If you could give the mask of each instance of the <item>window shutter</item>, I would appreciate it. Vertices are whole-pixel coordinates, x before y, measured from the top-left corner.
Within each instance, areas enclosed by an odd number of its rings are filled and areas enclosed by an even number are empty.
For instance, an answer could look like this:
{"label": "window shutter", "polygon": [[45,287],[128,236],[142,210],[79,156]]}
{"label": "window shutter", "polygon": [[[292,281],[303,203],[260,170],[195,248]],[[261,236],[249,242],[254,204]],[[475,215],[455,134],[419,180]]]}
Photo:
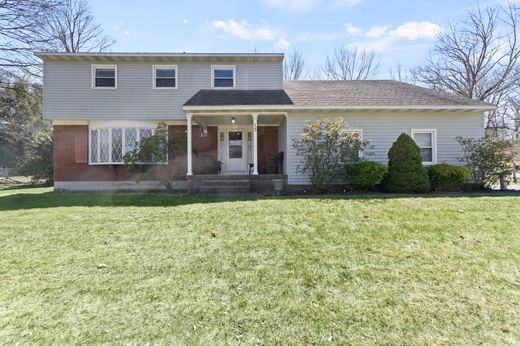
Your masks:
{"label": "window shutter", "polygon": [[81,133],[77,133],[75,136],[75,163],[78,164],[84,164],[88,163],[88,131],[85,131]]}

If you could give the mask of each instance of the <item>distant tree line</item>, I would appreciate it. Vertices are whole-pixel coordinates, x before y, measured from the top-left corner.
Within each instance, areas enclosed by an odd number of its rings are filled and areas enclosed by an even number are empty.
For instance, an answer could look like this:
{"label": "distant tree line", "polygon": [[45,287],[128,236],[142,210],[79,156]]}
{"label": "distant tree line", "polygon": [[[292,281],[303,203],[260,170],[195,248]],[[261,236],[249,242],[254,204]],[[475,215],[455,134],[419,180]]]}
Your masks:
{"label": "distant tree line", "polygon": [[[520,96],[520,8],[514,0],[469,10],[463,18],[452,24],[444,31],[438,34],[435,46],[423,65],[408,69],[399,64],[390,70],[391,77],[397,80],[422,85],[433,89],[482,101],[497,105],[496,111],[487,112],[485,122],[489,135],[498,136],[519,132],[520,122],[519,116]],[[333,53],[326,57],[323,66],[313,72],[305,71],[306,62],[302,50],[298,48],[288,53],[284,68],[284,76],[286,80],[308,79],[353,80],[373,79],[379,74],[381,65],[375,51],[360,47],[346,47],[335,49]]]}
{"label": "distant tree line", "polygon": [[110,48],[114,42],[104,34],[100,25],[96,23],[86,0],[0,0],[0,167],[16,168],[19,174],[30,175],[37,179],[52,180],[52,142],[51,123],[42,118],[42,72],[41,63],[34,56],[33,51],[69,52],[102,51]]}

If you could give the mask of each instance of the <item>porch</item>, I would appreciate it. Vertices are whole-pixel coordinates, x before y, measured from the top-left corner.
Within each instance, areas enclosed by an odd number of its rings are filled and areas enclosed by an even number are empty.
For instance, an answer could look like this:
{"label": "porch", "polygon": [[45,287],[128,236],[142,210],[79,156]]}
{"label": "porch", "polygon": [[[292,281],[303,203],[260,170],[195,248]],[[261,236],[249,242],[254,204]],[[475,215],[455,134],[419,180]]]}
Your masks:
{"label": "porch", "polygon": [[[208,173],[200,168],[200,159],[203,155],[206,160],[211,160],[212,155],[214,159],[213,170],[212,174],[257,176],[263,174],[281,174],[285,173],[287,150],[287,113],[281,109],[293,103],[283,89],[267,90],[240,90],[234,89],[222,90],[213,89],[209,90],[200,90],[182,106],[187,115],[187,177],[194,176],[193,147],[196,143],[196,138],[208,136],[211,130],[214,134],[215,140],[211,143],[214,147],[213,153],[203,153],[195,152],[199,160],[196,174]],[[193,133],[195,123],[201,129],[199,134]]]}
{"label": "porch", "polygon": [[187,125],[186,129],[187,145],[187,177],[200,176],[231,176],[236,180],[245,176],[273,175],[278,176],[284,174],[286,142],[285,114],[279,113],[207,112],[203,113],[187,113]]}

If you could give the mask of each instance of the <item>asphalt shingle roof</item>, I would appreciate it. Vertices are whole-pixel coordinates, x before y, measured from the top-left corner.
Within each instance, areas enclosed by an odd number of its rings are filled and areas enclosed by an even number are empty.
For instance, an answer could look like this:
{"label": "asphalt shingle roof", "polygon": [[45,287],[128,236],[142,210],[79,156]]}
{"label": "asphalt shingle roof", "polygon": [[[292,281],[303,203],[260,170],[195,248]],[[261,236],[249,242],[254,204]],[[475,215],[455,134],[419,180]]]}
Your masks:
{"label": "asphalt shingle roof", "polygon": [[292,105],[293,103],[287,95],[285,91],[280,89],[276,90],[234,90],[200,90],[183,105],[186,106],[225,106],[248,105]]}
{"label": "asphalt shingle roof", "polygon": [[465,106],[482,108],[483,107],[494,108],[491,104],[456,95],[441,92],[393,80],[368,80],[360,81],[350,80],[348,81],[287,81],[283,83],[283,89],[273,90],[222,90],[208,89],[200,90],[183,105],[186,106],[291,106],[304,108],[309,107],[350,107],[354,108],[359,107],[366,108],[373,107],[382,108],[387,107],[391,108],[400,107],[454,107]]}
{"label": "asphalt shingle roof", "polygon": [[487,103],[460,96],[453,95],[393,80],[366,80],[360,81],[351,80],[347,81],[287,81],[282,85],[295,106],[311,106],[362,107],[375,106],[379,107],[386,106],[493,106]]}

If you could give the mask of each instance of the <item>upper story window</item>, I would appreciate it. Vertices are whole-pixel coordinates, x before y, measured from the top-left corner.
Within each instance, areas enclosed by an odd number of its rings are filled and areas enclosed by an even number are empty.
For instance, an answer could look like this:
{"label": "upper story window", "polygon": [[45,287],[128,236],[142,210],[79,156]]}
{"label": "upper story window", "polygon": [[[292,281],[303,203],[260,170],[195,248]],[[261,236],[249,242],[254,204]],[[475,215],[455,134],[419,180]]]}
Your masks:
{"label": "upper story window", "polygon": [[153,65],[153,88],[160,89],[177,89],[177,65]]}
{"label": "upper story window", "polygon": [[411,131],[412,137],[416,143],[420,148],[421,152],[422,164],[432,164],[436,163],[437,158],[436,137],[436,129],[412,129]]}
{"label": "upper story window", "polygon": [[236,84],[236,69],[234,65],[214,65],[211,67],[212,79],[212,88],[222,88],[220,89],[229,88],[227,89],[235,88]]}
{"label": "upper story window", "polygon": [[117,89],[117,65],[92,65],[92,88],[100,88]]}

